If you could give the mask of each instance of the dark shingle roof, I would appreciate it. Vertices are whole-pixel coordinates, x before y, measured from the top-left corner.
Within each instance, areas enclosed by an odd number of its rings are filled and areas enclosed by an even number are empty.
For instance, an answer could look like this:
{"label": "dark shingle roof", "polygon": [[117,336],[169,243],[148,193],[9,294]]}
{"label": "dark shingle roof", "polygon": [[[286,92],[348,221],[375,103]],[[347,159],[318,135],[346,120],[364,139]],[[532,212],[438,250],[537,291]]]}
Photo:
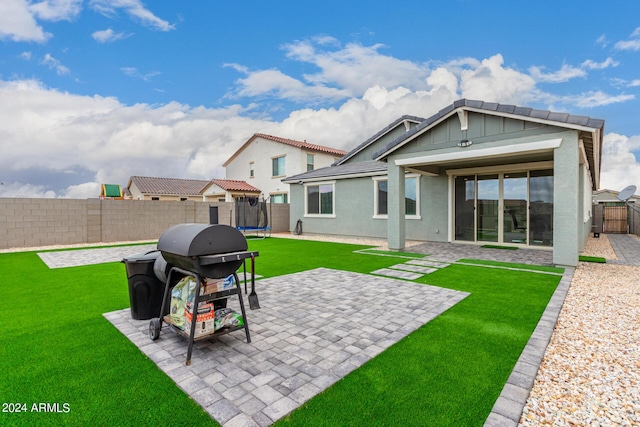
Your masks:
{"label": "dark shingle roof", "polygon": [[403,115],[403,116],[397,119],[363,142],[336,161],[333,165],[340,165],[353,156],[388,132],[393,129],[401,123],[405,121],[412,121],[418,123],[422,122],[426,119],[420,117],[407,115]]}
{"label": "dark shingle roof", "polygon": [[299,181],[313,181],[332,178],[343,178],[351,176],[375,175],[381,173],[386,173],[387,169],[387,165],[385,162],[373,161],[361,161],[363,162],[347,163],[347,164],[331,166],[315,170],[292,176],[282,180],[282,182],[289,183],[295,183]]}
{"label": "dark shingle roof", "polygon": [[507,114],[517,116],[521,116],[523,120],[530,119],[537,121],[546,121],[555,123],[559,125],[566,124],[572,126],[578,126],[591,128],[603,132],[604,128],[604,120],[544,110],[539,110],[511,105],[506,105],[475,100],[460,99],[442,109],[437,113],[423,121],[418,125],[385,146],[385,147],[374,154],[374,159],[378,159],[412,136],[432,126],[433,124],[450,115],[456,110],[460,108],[464,108],[472,110],[480,110],[489,113],[494,112],[501,115]]}

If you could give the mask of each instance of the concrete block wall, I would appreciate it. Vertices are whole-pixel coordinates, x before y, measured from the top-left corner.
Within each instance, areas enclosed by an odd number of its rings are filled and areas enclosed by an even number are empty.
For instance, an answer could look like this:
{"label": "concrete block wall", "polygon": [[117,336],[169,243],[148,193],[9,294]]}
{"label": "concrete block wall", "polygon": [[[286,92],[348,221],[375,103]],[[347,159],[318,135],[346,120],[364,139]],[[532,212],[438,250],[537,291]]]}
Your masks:
{"label": "concrete block wall", "polygon": [[[235,207],[233,203],[220,202],[112,200],[88,199],[50,199],[0,198],[0,249],[72,244],[150,240],[156,240],[167,228],[180,223],[209,223],[209,205],[218,206],[219,224],[234,225],[232,220]],[[270,223],[273,232],[285,232],[289,230],[289,204],[284,204],[272,204]]]}
{"label": "concrete block wall", "polygon": [[0,198],[0,248],[24,247],[29,246],[42,246],[85,242],[89,225],[88,216],[89,209],[86,200],[55,199]]}

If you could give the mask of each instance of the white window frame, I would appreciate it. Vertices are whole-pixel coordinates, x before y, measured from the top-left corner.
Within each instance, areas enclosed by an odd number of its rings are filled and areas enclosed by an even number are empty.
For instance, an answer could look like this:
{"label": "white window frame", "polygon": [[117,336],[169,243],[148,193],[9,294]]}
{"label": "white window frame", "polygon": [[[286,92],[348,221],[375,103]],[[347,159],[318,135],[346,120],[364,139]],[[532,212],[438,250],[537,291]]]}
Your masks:
{"label": "white window frame", "polygon": [[[280,178],[286,176],[286,155],[282,154],[284,155],[279,155],[271,157],[272,163],[272,178]],[[281,171],[279,170],[278,172],[282,173],[279,175],[274,175],[273,164],[273,160],[277,159],[281,159],[279,158],[283,158],[284,168],[285,170]]]}
{"label": "white window frame", "polygon": [[[327,181],[304,183],[304,217],[309,218],[336,218],[336,191],[335,180],[331,181]],[[308,213],[308,187],[312,187],[317,186],[319,187],[325,185],[331,185],[333,197],[332,198],[332,214],[313,213],[313,214]]]}
{"label": "white window frame", "polygon": [[[310,171],[315,170],[315,155],[311,153],[306,153],[306,171]],[[309,163],[309,158],[311,158],[311,163]],[[309,169],[309,165],[311,165],[311,169]]]}
{"label": "white window frame", "polygon": [[[421,220],[420,203],[420,174],[411,173],[409,174],[405,174],[405,184],[407,179],[416,178],[416,214],[405,214],[405,219],[412,220]],[[388,214],[378,214],[378,183],[381,181],[388,181],[388,176],[376,176],[372,177],[373,185],[374,196],[373,215],[373,219],[388,219]]]}

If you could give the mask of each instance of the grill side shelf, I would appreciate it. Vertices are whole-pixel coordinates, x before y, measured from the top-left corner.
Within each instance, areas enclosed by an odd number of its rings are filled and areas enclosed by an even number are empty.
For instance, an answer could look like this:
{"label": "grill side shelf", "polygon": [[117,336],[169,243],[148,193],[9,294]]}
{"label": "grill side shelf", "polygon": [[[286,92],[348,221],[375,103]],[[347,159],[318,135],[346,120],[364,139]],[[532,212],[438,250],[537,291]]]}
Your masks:
{"label": "grill side shelf", "polygon": [[196,257],[199,261],[199,265],[208,265],[224,263],[234,261],[238,261],[251,258],[255,258],[259,255],[258,251],[243,251],[239,252],[235,252],[222,254],[208,255],[204,255]]}

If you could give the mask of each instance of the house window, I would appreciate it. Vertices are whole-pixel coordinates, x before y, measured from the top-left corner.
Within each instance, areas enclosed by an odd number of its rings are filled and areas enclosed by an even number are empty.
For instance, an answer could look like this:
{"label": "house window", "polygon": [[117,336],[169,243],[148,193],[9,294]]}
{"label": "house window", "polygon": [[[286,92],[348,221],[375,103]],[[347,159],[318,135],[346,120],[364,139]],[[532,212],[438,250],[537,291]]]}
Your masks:
{"label": "house window", "polygon": [[310,171],[314,170],[314,155],[312,154],[307,154],[307,171]]}
{"label": "house window", "polygon": [[249,165],[249,177],[252,178],[255,176],[254,173],[254,162],[250,162]]}
{"label": "house window", "polygon": [[278,157],[272,158],[272,177],[284,176],[285,174],[285,156],[282,156]]}
{"label": "house window", "polygon": [[328,216],[335,217],[335,199],[334,195],[335,189],[335,182],[329,182],[312,185],[305,185],[306,195],[306,215],[311,216]]}
{"label": "house window", "polygon": [[270,195],[270,202],[276,204],[284,204],[288,203],[288,194],[286,193],[282,193],[280,194],[274,194]]}
{"label": "house window", "polygon": [[[405,218],[410,219],[420,219],[418,206],[419,206],[419,175],[405,176]],[[386,218],[388,214],[388,182],[386,177],[384,178],[374,178],[374,218]]]}
{"label": "house window", "polygon": [[152,196],[151,199],[152,200],[157,200],[155,201],[160,200],[160,198],[156,196]]}

